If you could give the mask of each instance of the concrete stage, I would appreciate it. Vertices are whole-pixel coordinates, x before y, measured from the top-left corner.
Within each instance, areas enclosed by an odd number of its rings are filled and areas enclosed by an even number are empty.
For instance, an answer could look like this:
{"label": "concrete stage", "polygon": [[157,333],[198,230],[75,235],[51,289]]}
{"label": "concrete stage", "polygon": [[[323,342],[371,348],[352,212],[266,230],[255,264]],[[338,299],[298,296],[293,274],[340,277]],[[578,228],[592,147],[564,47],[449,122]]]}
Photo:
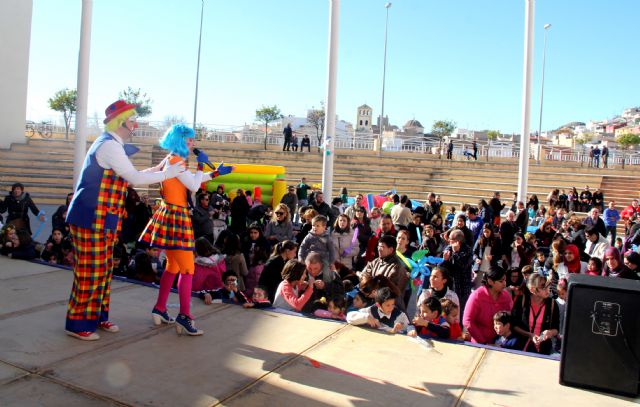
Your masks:
{"label": "concrete stage", "polygon": [[[206,331],[203,337],[178,337],[173,327],[153,327],[150,314],[157,292],[154,288],[114,281],[112,288],[112,319],[122,328],[119,334],[101,333],[102,339],[95,342],[82,342],[65,335],[63,330],[66,305],[72,281],[71,271],[1,257],[0,262],[0,406],[99,406],[128,405],[179,406],[391,406],[619,406],[640,404],[640,401],[561,386],[558,382],[559,362],[460,345],[436,342],[430,347],[404,336],[395,336],[337,323],[221,304],[207,306],[194,297],[193,308],[197,325]],[[170,313],[176,314],[177,296],[172,293]]]}

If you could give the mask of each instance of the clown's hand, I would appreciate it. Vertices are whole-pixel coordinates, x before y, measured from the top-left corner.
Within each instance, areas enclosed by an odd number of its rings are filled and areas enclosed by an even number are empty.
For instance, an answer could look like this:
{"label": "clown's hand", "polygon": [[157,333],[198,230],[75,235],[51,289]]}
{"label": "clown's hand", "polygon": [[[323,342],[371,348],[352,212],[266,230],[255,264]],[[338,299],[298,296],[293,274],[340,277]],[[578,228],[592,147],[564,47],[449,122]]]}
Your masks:
{"label": "clown's hand", "polygon": [[163,172],[164,172],[164,180],[174,178],[184,172],[185,170],[184,166],[180,163],[179,162],[177,163],[166,166]]}
{"label": "clown's hand", "polygon": [[203,164],[207,164],[209,161],[208,155],[203,151],[200,150],[196,158],[197,162]]}
{"label": "clown's hand", "polygon": [[216,168],[217,175],[225,175],[231,173],[235,168],[236,167],[230,166],[226,166],[222,163]]}

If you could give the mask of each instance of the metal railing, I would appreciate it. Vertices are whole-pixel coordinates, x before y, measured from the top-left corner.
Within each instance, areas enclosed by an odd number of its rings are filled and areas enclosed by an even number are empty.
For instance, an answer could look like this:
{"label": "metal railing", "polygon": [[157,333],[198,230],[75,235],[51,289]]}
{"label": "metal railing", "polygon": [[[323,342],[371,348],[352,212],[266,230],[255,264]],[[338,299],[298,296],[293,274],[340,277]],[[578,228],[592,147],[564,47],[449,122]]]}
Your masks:
{"label": "metal railing", "polygon": [[[197,128],[197,138],[227,144],[231,143],[235,144],[264,145],[265,141],[264,130],[256,127],[240,126],[212,126]],[[445,157],[447,147],[446,143],[440,144],[437,139],[426,139],[421,136],[417,136],[409,139],[383,140],[382,147],[383,152],[404,152],[420,154],[439,155],[440,150]],[[378,143],[377,134],[358,132],[342,132],[336,135],[334,142],[334,149],[373,151]],[[519,144],[515,143],[508,145],[503,143],[495,144],[478,144],[478,160],[482,159],[488,160],[492,158],[509,159],[518,159],[520,155]],[[554,151],[553,147],[543,146],[543,156],[545,161],[574,162],[580,162],[588,165],[591,159],[587,152],[565,149]],[[142,123],[135,133],[135,139],[156,139],[161,137],[169,126],[165,123],[155,122]],[[471,142],[457,141],[452,154],[457,158],[466,158],[463,152],[473,153]],[[269,129],[266,142],[270,146],[283,144],[284,138],[279,129]],[[640,165],[640,153],[628,152],[624,156],[624,165]],[[611,150],[608,162],[611,165],[621,165],[623,161],[623,155],[621,151]],[[89,135],[97,135],[104,130],[92,121],[89,125]],[[64,126],[48,124],[53,134],[65,134]],[[33,136],[34,128],[39,124],[28,121],[25,125],[25,132]],[[315,134],[309,134],[311,148],[318,148],[318,141]],[[530,150],[530,158],[535,159],[535,147]],[[74,134],[75,129],[71,128],[70,135]],[[300,146],[302,139],[299,135],[298,143]]]}

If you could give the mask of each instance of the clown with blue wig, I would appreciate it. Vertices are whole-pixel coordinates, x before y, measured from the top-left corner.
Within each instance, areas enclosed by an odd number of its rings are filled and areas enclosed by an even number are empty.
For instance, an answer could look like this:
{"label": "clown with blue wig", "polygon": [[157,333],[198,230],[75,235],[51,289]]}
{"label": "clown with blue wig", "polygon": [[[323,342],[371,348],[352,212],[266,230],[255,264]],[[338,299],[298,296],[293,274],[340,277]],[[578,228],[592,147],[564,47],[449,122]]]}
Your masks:
{"label": "clown with blue wig", "polygon": [[[142,233],[140,239],[153,247],[165,250],[167,261],[165,272],[161,276],[160,287],[156,304],[152,311],[152,317],[155,325],[175,323],[178,334],[184,333],[191,336],[203,335],[203,331],[196,328],[190,313],[190,303],[194,270],[194,237],[192,223],[190,216],[190,200],[191,192],[196,192],[202,183],[208,181],[216,176],[230,173],[234,168],[220,164],[213,172],[203,173],[204,165],[210,165],[208,156],[200,150],[197,155],[198,168],[195,173],[186,170],[175,178],[162,181],[160,190],[162,202]],[[164,161],[166,165],[179,165],[186,169],[185,160],[189,152],[194,146],[194,130],[183,124],[177,124],[170,127],[158,143],[161,147],[169,152]],[[178,288],[180,311],[175,320],[167,313],[167,302],[174,280],[179,273]]]}

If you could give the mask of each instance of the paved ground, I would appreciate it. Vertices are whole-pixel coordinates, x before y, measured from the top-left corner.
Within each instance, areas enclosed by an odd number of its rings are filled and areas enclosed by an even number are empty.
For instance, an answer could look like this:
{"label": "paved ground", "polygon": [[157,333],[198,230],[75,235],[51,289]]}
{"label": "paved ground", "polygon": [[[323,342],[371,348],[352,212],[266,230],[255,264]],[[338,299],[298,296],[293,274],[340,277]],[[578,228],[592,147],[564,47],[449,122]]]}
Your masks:
{"label": "paved ground", "polygon": [[[63,334],[66,304],[73,277],[70,271],[3,258],[0,262],[0,406],[120,406],[124,405],[183,406],[298,406],[529,406],[617,406],[640,404],[640,400],[633,400],[559,386],[558,381],[559,362],[464,346],[437,342],[431,347],[413,340],[335,323],[225,305],[206,306],[194,298],[194,311],[198,325],[207,333],[200,338],[178,337],[172,327],[154,328],[149,314],[157,292],[152,288],[118,282],[113,283],[112,319],[122,327],[119,334],[103,333],[100,342],[80,342]],[[172,293],[170,310],[175,313],[177,298]]]}

